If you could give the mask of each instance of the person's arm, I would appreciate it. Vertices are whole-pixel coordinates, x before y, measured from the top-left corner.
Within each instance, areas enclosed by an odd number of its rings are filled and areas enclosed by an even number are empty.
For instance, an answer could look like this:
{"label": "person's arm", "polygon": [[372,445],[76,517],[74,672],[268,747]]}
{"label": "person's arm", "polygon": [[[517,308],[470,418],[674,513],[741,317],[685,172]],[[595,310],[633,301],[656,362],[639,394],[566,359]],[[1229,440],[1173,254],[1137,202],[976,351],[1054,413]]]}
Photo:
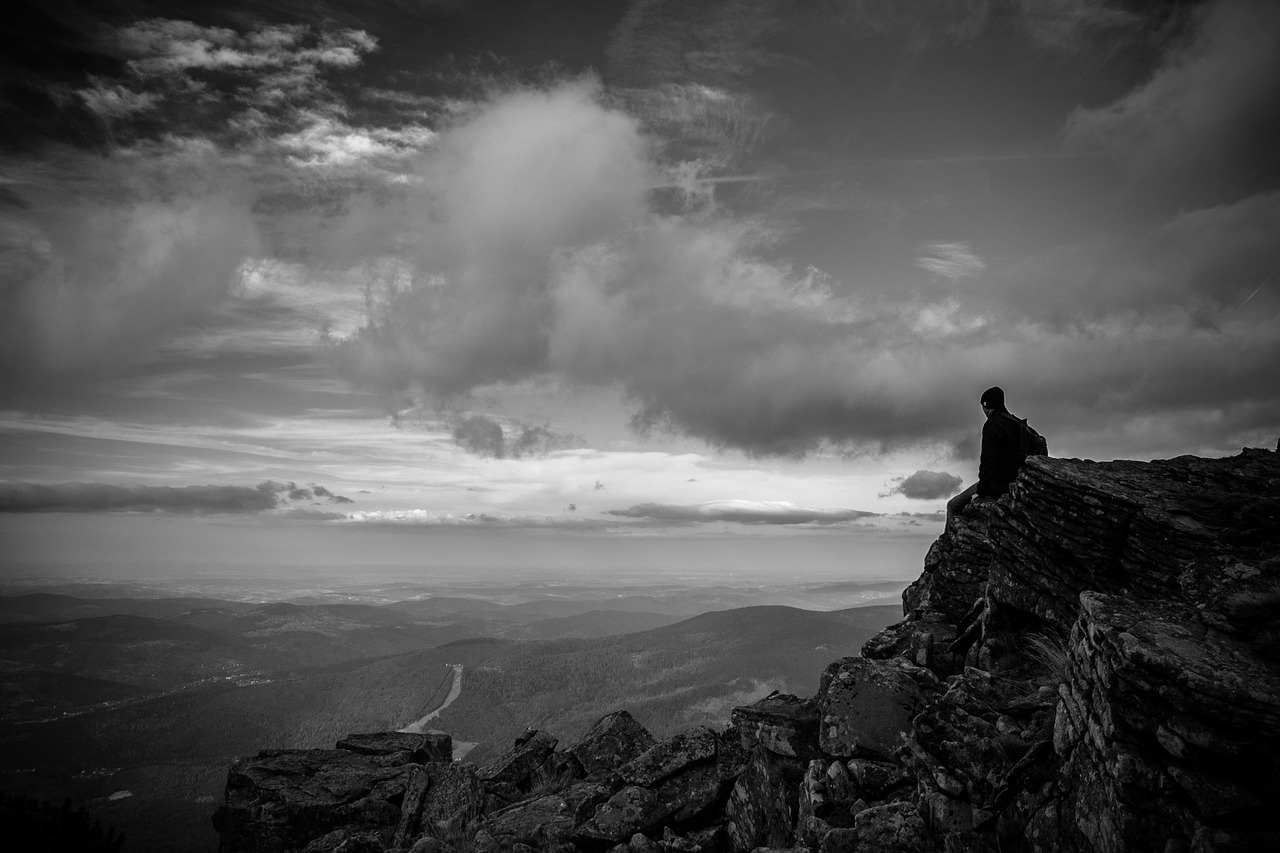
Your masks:
{"label": "person's arm", "polygon": [[977,494],[981,496],[990,496],[993,490],[991,484],[992,478],[996,475],[998,464],[1000,437],[995,418],[991,417],[983,423]]}

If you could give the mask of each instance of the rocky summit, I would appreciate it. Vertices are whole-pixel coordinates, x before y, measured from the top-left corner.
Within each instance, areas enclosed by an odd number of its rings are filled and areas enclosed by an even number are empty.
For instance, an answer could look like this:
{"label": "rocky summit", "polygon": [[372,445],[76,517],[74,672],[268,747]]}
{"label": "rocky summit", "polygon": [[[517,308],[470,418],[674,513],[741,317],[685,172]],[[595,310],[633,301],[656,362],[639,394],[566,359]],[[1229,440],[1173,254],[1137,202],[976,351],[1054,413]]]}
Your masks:
{"label": "rocky summit", "polygon": [[658,741],[623,709],[603,718],[577,743],[562,746],[552,733],[530,730],[490,767],[451,763],[448,735],[354,734],[330,750],[269,750],[237,762],[229,773],[225,803],[214,817],[224,853],[336,853],[569,850],[656,853],[774,849],[843,851],[1152,851],[1280,851],[1280,452],[1247,450],[1227,459],[1184,457],[1147,463],[1030,458],[1006,497],[975,501],[930,548],[921,577],[904,592],[904,619],[866,644],[861,655],[831,662],[813,698],[775,694],[735,711],[727,730],[698,729]]}

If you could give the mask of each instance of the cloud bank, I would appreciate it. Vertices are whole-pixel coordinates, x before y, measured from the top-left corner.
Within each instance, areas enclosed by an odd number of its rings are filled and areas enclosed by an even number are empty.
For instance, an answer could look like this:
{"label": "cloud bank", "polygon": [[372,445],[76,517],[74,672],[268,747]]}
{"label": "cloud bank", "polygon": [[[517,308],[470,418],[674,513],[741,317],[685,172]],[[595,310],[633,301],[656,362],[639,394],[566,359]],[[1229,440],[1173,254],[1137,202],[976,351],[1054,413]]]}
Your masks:
{"label": "cloud bank", "polygon": [[680,523],[734,522],[749,524],[776,525],[817,524],[823,525],[844,523],[877,516],[877,513],[850,509],[821,509],[797,506],[788,502],[777,501],[723,500],[694,505],[679,505],[644,503],[626,509],[606,511],[612,516]]}
{"label": "cloud bank", "polygon": [[351,503],[350,499],[334,494],[322,486],[299,486],[294,483],[264,481],[255,487],[204,485],[177,486],[117,485],[97,483],[64,483],[58,484],[0,483],[0,512],[14,513],[67,512],[151,512],[185,514],[255,514],[281,509],[297,509],[307,504],[328,503],[334,504]]}
{"label": "cloud bank", "polygon": [[921,500],[932,500],[950,497],[958,492],[963,482],[961,478],[950,473],[919,470],[909,476],[897,479],[886,494],[900,494],[907,498]]}

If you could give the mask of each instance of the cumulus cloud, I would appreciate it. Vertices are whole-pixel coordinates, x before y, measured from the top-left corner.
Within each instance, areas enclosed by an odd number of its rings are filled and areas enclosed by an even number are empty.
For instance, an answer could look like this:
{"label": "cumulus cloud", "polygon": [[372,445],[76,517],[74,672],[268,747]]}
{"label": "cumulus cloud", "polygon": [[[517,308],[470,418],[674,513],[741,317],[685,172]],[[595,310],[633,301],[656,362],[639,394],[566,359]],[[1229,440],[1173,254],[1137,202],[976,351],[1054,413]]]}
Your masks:
{"label": "cumulus cloud", "polygon": [[0,483],[0,512],[17,513],[60,512],[153,512],[187,514],[254,514],[280,509],[295,509],[304,503],[351,503],[350,499],[334,494],[323,487],[265,481],[256,487],[203,485],[178,486],[118,485],[95,483],[36,484],[32,483]]}
{"label": "cumulus cloud", "polygon": [[3,300],[0,381],[30,381],[54,374],[97,372],[149,346],[219,305],[231,290],[237,266],[258,247],[258,233],[250,212],[251,198],[243,181],[213,150],[197,145],[102,159],[71,155],[42,181],[18,185],[25,203],[0,212],[8,227],[0,228],[0,245],[14,262],[0,268],[0,296]]}
{"label": "cumulus cloud", "polygon": [[1111,105],[1076,110],[1066,127],[1066,145],[1077,150],[1101,150],[1117,156],[1142,182],[1185,200],[1225,201],[1237,199],[1242,192],[1275,187],[1280,171],[1274,152],[1280,145],[1280,5],[1254,0],[1221,0],[1206,7],[1192,38],[1171,48],[1163,64],[1150,79]]}
{"label": "cumulus cloud", "polygon": [[695,505],[675,505],[652,503],[641,504],[625,509],[607,511],[611,515],[627,518],[645,519],[664,522],[730,522],[772,525],[819,524],[837,524],[877,516],[877,513],[850,509],[825,509],[804,507],[783,501],[722,500]]}
{"label": "cumulus cloud", "polygon": [[464,450],[484,458],[514,458],[544,457],[554,451],[583,445],[583,438],[571,434],[555,432],[545,425],[534,425],[515,422],[505,423],[497,418],[478,413],[465,413],[452,418],[452,432],[455,443]]}
{"label": "cumulus cloud", "polygon": [[919,470],[911,475],[895,479],[887,494],[900,494],[907,498],[921,500],[933,500],[952,496],[959,490],[963,482],[961,478],[946,472],[937,472],[925,470]]}
{"label": "cumulus cloud", "polygon": [[986,269],[986,262],[973,252],[969,244],[965,242],[935,242],[921,246],[921,253],[914,261],[915,265],[939,277],[954,283],[977,275]]}
{"label": "cumulus cloud", "polygon": [[[1086,424],[1101,387],[1130,400],[1117,415],[1144,416],[1155,399],[1180,418],[1183,405],[1227,403],[1228,394],[1189,379],[1221,368],[1252,384],[1269,368],[1274,335],[1228,316],[1211,332],[1184,295],[1220,289],[1238,304],[1263,277],[1242,276],[1237,286],[1219,272],[1230,267],[1255,271],[1275,256],[1270,204],[1259,198],[1238,206],[1185,214],[1142,241],[1078,247],[1077,258],[1047,257],[975,283],[972,299],[912,300],[842,295],[819,270],[800,271],[766,260],[754,223],[710,210],[665,215],[649,206],[644,188],[654,168],[635,121],[598,101],[590,83],[502,95],[456,127],[446,130],[419,170],[430,206],[397,209],[393,218],[411,223],[424,250],[410,276],[373,288],[370,319],[338,351],[350,374],[391,392],[418,388],[439,397],[464,396],[487,383],[522,381],[551,373],[570,382],[621,386],[634,403],[636,429],[663,428],[757,454],[800,454],[829,444],[871,450],[940,440],[962,448],[975,426],[962,421],[976,393],[991,384],[1007,384],[1038,423]],[[925,266],[951,279],[980,272],[984,263],[966,243],[930,244]],[[1162,290],[1156,296],[1137,297],[1145,277]],[[1256,425],[1276,405],[1271,399],[1247,419]],[[1080,315],[1083,305],[1097,305],[1096,315]],[[1181,270],[1160,284],[1161,271]]]}

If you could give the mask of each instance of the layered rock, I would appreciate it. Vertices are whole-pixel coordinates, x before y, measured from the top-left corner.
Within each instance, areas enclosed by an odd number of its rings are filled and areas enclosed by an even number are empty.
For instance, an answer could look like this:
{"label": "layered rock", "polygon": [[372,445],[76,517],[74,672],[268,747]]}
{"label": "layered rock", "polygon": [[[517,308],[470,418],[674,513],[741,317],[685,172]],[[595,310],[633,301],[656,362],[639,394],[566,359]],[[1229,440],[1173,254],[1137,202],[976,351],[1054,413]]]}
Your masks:
{"label": "layered rock", "polygon": [[1219,851],[1280,850],[1273,812],[1280,799],[1280,453],[1250,450],[1229,459],[1181,458],[1150,463],[1031,459],[1005,498],[973,503],[930,548],[922,577],[904,592],[904,620],[865,645],[862,656],[832,662],[811,699],[777,693],[734,712],[729,729],[687,731],[659,742],[624,710],[602,718],[579,742],[564,749],[551,734],[530,730],[488,768],[448,763],[448,742],[407,741],[399,734],[350,736],[336,750],[268,751],[233,765],[218,823],[224,851],[448,851],[465,847],[485,853],[577,850],[618,853],[744,853],[762,848],[852,851]]}

